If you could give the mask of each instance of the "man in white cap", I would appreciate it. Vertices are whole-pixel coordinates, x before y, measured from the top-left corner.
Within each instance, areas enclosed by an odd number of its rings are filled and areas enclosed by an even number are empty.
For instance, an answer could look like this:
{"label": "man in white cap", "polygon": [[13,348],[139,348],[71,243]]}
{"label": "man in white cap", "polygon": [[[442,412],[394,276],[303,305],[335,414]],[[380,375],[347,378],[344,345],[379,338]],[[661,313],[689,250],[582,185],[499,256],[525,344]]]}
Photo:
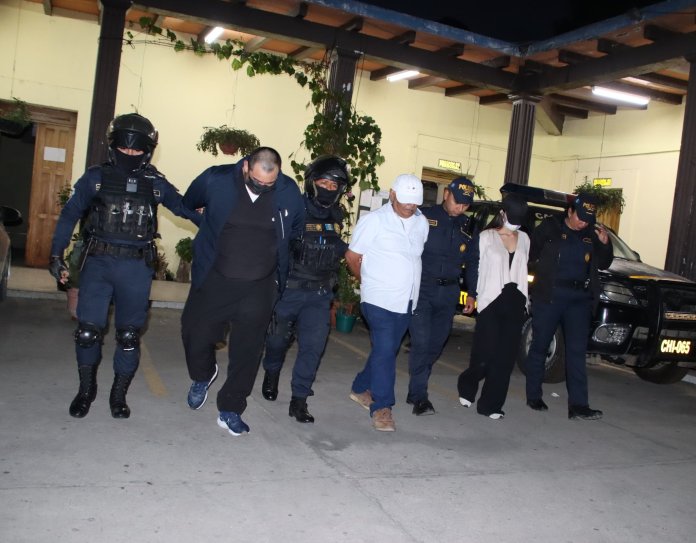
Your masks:
{"label": "man in white cap", "polygon": [[351,272],[361,280],[361,311],[369,326],[372,348],[363,370],[356,375],[349,398],[370,411],[374,428],[380,431],[395,431],[391,409],[395,402],[394,392],[396,357],[401,341],[410,323],[411,315],[417,304],[421,275],[421,256],[428,234],[428,223],[417,207],[423,202],[423,187],[419,178],[408,173],[397,176],[390,191],[388,203],[358,221],[345,257]]}

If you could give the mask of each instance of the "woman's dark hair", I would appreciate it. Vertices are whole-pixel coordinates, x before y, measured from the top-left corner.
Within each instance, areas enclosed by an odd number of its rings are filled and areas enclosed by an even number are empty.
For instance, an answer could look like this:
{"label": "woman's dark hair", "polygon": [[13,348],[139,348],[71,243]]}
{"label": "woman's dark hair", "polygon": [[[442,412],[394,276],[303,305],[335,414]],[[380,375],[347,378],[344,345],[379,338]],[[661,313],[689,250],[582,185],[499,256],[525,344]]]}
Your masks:
{"label": "woman's dark hair", "polygon": [[485,226],[483,230],[494,229],[501,229],[504,225],[505,221],[502,214],[503,210],[501,208],[493,217],[487,225]]}

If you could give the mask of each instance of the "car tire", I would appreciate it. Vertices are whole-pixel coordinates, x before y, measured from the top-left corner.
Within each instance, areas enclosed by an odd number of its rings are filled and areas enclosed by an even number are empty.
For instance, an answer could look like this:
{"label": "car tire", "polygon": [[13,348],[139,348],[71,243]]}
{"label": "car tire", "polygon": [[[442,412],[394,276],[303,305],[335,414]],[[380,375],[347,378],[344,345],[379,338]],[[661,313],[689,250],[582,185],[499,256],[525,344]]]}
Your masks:
{"label": "car tire", "polygon": [[689,372],[688,368],[679,367],[676,362],[671,362],[661,361],[650,367],[633,368],[635,373],[642,379],[657,384],[672,384],[681,381]]}
{"label": "car tire", "polygon": [[[565,381],[565,345],[562,330],[558,327],[550,344],[545,364],[544,382],[549,383],[559,383]],[[526,361],[532,337],[532,320],[530,317],[523,325],[519,351],[518,352],[517,364],[521,372],[526,375]]]}

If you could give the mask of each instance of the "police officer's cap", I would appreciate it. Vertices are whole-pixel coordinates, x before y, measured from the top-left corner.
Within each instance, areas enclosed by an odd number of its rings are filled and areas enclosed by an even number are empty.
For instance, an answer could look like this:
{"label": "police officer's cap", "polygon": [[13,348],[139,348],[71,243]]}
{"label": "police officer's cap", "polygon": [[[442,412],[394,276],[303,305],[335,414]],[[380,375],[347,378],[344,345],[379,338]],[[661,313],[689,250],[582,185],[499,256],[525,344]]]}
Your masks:
{"label": "police officer's cap", "polygon": [[473,203],[475,191],[474,184],[469,178],[463,176],[453,179],[447,186],[447,187],[453,195],[455,201],[459,204],[471,205]]}
{"label": "police officer's cap", "polygon": [[596,217],[598,205],[598,201],[593,195],[586,193],[580,193],[576,198],[574,202],[574,206],[577,216],[580,220],[589,224],[590,225],[594,225],[596,221]]}
{"label": "police officer's cap", "polygon": [[110,123],[106,134],[109,147],[115,149],[120,147],[140,150],[151,155],[157,145],[158,139],[158,133],[151,122],[146,118],[136,113],[131,113],[115,117]]}

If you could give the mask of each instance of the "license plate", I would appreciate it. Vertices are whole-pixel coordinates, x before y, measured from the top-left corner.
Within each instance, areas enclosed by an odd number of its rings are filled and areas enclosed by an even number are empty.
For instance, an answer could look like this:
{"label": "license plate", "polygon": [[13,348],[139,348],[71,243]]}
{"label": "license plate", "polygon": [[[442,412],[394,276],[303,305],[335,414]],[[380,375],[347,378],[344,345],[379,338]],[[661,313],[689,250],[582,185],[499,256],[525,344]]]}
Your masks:
{"label": "license plate", "polygon": [[663,338],[660,340],[659,349],[660,353],[679,357],[683,356],[685,357],[691,355],[693,350],[693,341],[689,339],[669,338]]}

